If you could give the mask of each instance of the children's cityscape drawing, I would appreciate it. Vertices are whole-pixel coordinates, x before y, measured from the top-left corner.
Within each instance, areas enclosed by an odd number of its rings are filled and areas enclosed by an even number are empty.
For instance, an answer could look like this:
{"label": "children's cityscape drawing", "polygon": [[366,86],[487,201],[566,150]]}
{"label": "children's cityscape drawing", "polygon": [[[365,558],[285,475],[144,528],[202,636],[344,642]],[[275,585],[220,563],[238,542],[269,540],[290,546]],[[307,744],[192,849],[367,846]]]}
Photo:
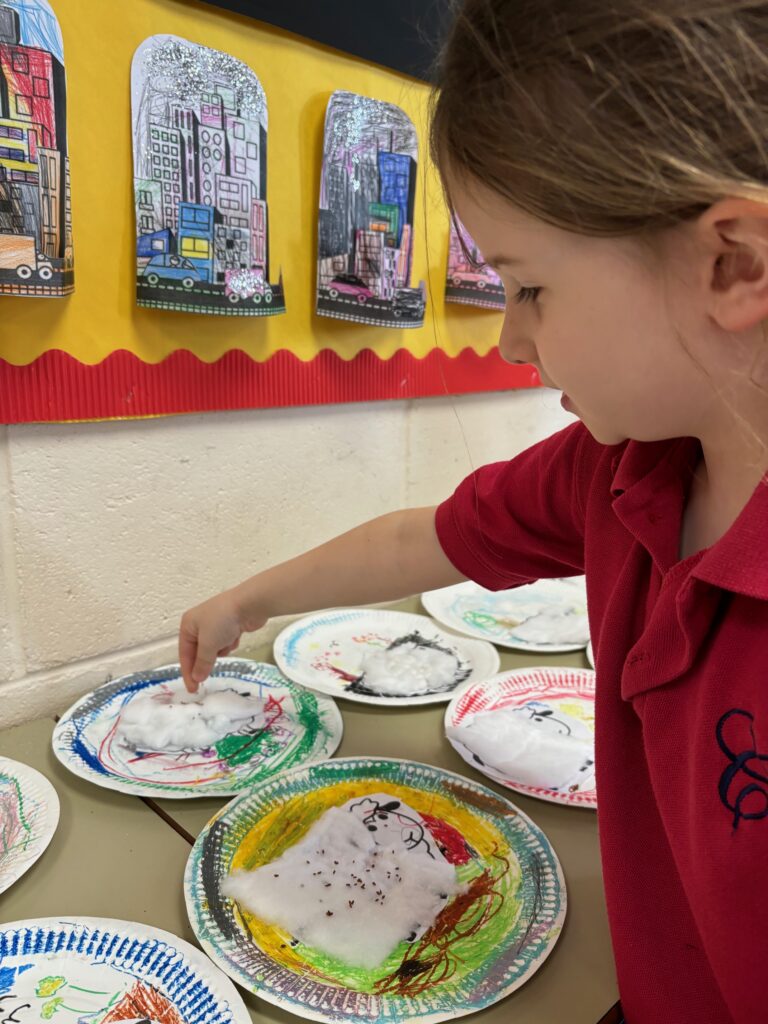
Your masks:
{"label": "children's cityscape drawing", "polygon": [[505,294],[501,279],[484,261],[482,254],[462,224],[452,217],[451,222],[445,296],[446,301],[503,310],[505,305]]}
{"label": "children's cityscape drawing", "polygon": [[270,281],[267,193],[267,106],[264,92],[255,73],[235,57],[172,36],[159,34],[144,41],[134,55],[131,84],[133,116],[135,204],[137,239],[137,296],[138,306],[223,315],[272,315],[286,311],[283,286]]}
{"label": "children's cityscape drawing", "polygon": [[318,249],[317,313],[321,315],[381,326],[421,327],[424,319],[425,291],[423,281],[418,288],[410,287],[418,145],[414,124],[399,107],[345,91],[333,93],[326,113],[323,166],[321,174]]}
{"label": "children's cityscape drawing", "polygon": [[66,90],[62,39],[57,19],[46,0],[0,0],[0,295],[58,297],[71,293],[74,286],[69,159],[66,130]]}

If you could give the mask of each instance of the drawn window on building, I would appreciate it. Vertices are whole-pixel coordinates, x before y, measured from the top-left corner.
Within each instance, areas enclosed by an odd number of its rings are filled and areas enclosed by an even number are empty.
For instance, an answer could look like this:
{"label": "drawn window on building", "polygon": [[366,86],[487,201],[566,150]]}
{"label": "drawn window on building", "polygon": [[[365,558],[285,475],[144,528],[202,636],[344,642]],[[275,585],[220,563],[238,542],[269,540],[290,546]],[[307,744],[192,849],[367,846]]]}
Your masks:
{"label": "drawn window on building", "polygon": [[43,98],[49,98],[50,94],[48,79],[34,76],[33,79],[33,91],[35,96]]}
{"label": "drawn window on building", "polygon": [[16,110],[17,116],[31,116],[31,98],[18,93],[15,98]]}
{"label": "drawn window on building", "polygon": [[23,74],[29,74],[29,64],[28,57],[25,53],[15,52],[12,55],[12,69]]}
{"label": "drawn window on building", "polygon": [[186,237],[181,240],[181,255],[201,259],[208,259],[210,256],[210,243],[207,239],[190,237]]}
{"label": "drawn window on building", "polygon": [[153,218],[147,215],[143,215],[140,219],[140,226],[142,233],[147,233],[153,231]]}
{"label": "drawn window on building", "polygon": [[244,125],[240,122],[236,121],[234,124],[234,134],[236,139],[245,139]]}
{"label": "drawn window on building", "polygon": [[246,162],[243,158],[239,157],[235,157],[234,160],[235,172],[238,174],[246,174]]}
{"label": "drawn window on building", "polygon": [[248,159],[256,160],[258,157],[258,148],[257,144],[248,141],[247,146],[247,155]]}

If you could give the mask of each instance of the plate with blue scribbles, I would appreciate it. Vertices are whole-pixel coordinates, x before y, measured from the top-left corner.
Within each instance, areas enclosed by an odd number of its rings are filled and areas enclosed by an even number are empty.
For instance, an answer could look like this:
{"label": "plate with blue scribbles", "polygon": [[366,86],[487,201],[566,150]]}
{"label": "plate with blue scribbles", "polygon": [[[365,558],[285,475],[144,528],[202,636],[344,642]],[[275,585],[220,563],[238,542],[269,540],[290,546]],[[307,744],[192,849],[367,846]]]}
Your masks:
{"label": "plate with blue scribbles", "polygon": [[250,1015],[231,981],[196,948],[169,933],[141,924],[89,917],[66,919],[33,919],[0,925],[0,1001],[5,1021],[31,1024],[55,1019],[63,1024],[116,1024],[131,1021],[161,1022],[165,1024],[250,1024]]}
{"label": "plate with blue scribbles", "polygon": [[341,740],[344,725],[333,699],[297,686],[273,665],[237,658],[218,659],[211,674],[195,695],[187,693],[177,664],[131,674],[107,683],[81,699],[65,713],[53,731],[53,751],[70,771],[100,786],[135,795],[185,799],[207,796],[230,796],[281,771],[332,756]]}

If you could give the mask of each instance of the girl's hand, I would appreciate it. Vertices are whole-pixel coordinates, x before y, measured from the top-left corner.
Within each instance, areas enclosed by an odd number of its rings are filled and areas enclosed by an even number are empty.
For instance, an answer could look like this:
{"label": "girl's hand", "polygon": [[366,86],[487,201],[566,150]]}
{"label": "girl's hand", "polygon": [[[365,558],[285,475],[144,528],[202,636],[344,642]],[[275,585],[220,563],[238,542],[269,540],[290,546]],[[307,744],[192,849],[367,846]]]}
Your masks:
{"label": "girl's hand", "polygon": [[200,684],[209,676],[217,657],[228,655],[238,646],[242,633],[247,629],[256,629],[266,621],[245,624],[233,592],[226,591],[189,610],[182,617],[179,636],[179,659],[185,687],[191,693],[196,692]]}

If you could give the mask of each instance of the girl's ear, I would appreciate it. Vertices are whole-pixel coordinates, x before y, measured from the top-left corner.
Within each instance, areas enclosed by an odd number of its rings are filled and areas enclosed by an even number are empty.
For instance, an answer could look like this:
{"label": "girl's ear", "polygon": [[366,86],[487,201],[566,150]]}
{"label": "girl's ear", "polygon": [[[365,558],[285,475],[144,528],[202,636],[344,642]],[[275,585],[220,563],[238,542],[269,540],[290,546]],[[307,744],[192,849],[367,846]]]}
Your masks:
{"label": "girl's ear", "polygon": [[733,334],[745,331],[768,319],[768,203],[742,199],[726,198],[715,203],[700,216],[697,227],[701,233],[707,253],[706,280],[709,314],[721,329]]}

